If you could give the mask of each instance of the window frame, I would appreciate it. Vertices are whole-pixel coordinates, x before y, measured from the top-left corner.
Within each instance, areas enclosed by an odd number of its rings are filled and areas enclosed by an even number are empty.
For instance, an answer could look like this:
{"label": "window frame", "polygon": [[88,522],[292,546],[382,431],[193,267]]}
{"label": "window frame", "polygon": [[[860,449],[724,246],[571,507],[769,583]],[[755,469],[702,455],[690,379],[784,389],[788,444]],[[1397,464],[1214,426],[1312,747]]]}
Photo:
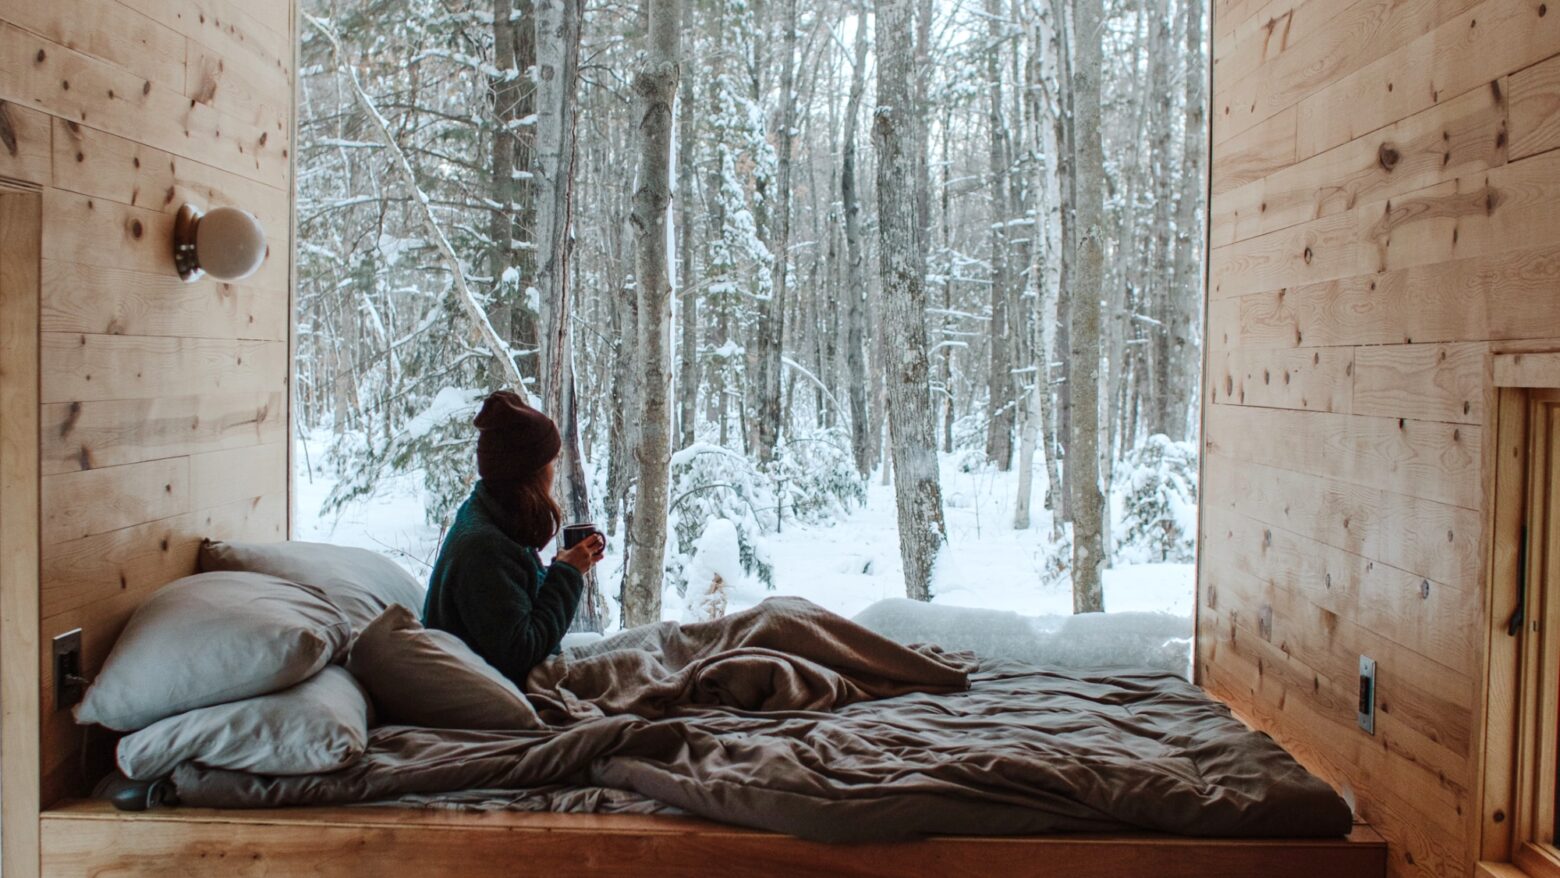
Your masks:
{"label": "window frame", "polygon": [[[1487,420],[1485,561],[1487,575],[1485,709],[1479,797],[1481,808],[1477,874],[1491,878],[1560,878],[1560,848],[1556,844],[1560,727],[1560,492],[1550,475],[1560,469],[1560,353],[1493,354],[1491,403]],[[1519,603],[1523,614],[1519,632],[1507,631]]]}

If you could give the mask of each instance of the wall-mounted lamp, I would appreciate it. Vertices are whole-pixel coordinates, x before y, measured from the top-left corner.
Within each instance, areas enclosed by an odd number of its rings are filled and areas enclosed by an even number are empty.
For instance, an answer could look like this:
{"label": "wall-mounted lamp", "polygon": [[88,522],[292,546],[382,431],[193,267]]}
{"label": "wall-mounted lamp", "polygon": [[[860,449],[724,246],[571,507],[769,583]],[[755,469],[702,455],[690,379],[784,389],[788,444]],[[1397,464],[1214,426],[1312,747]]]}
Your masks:
{"label": "wall-mounted lamp", "polygon": [[191,204],[185,203],[177,211],[174,228],[174,261],[180,277],[187,282],[197,281],[205,274],[222,281],[237,281],[252,275],[264,261],[267,250],[263,229],[257,219],[248,212],[232,207],[217,207],[203,214]]}

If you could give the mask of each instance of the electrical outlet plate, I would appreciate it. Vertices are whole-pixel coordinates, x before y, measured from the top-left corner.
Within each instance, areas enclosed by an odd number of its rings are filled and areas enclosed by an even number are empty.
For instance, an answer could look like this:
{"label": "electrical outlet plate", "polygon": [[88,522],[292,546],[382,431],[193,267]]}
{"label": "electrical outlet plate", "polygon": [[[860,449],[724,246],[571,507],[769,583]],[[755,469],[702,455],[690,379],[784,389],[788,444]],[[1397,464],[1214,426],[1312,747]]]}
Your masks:
{"label": "electrical outlet plate", "polygon": [[1362,655],[1359,660],[1359,700],[1357,712],[1357,724],[1368,734],[1374,735],[1374,728],[1376,697],[1376,660]]}
{"label": "electrical outlet plate", "polygon": [[53,638],[52,645],[55,704],[56,709],[62,709],[80,701],[84,694],[81,686],[73,684],[67,680],[67,676],[80,677],[82,672],[81,659],[81,629],[77,628],[59,635]]}

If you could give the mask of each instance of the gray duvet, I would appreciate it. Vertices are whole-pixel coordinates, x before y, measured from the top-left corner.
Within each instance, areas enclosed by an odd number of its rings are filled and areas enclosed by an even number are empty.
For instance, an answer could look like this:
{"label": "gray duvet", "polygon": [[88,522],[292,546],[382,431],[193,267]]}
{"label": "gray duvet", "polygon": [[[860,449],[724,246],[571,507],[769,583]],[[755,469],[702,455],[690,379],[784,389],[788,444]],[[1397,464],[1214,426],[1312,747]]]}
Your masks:
{"label": "gray duvet", "polygon": [[202,807],[263,807],[396,801],[539,810],[651,811],[669,807],[708,818],[825,841],[897,840],[928,834],[1004,834],[1146,830],[1202,836],[1265,837],[1342,836],[1351,830],[1351,810],[1328,785],[1307,772],[1267,736],[1247,729],[1226,708],[1171,673],[1067,673],[921,646],[905,648],[799,599],[775,599],[712,624],[638,629],[538,667],[525,687],[539,717],[537,727],[499,733],[388,726],[373,730],[366,755],[344,770],[322,775],[271,777],[182,765],[173,776],[182,803]]}

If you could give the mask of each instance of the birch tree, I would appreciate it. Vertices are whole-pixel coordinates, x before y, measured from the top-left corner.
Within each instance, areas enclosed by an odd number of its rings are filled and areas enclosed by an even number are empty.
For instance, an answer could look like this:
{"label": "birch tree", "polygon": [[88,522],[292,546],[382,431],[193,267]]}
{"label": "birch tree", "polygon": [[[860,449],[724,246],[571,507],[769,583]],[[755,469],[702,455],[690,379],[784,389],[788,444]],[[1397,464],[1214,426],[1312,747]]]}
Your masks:
{"label": "birch tree", "polygon": [[674,103],[679,81],[681,30],[681,0],[644,0],[648,24],[647,48],[643,65],[633,81],[640,149],[631,220],[634,231],[635,275],[638,303],[638,373],[643,382],[639,409],[638,478],[633,519],[630,526],[631,555],[623,593],[623,625],[632,626],[659,621],[664,572],[671,448],[670,383],[671,286],[668,268],[668,207],[671,200],[671,172]]}
{"label": "birch tree", "polygon": [[[567,519],[576,522],[592,519],[577,405],[574,330],[570,275],[573,246],[572,231],[581,12],[579,0],[534,0],[534,165],[530,173],[536,245],[534,286],[529,288],[541,309],[541,356],[537,365],[543,409],[559,424],[563,442],[554,488]],[[606,608],[594,570],[587,577],[587,590],[576,617],[576,630],[603,631],[607,623]]]}
{"label": "birch tree", "polygon": [[[691,77],[685,77],[678,94],[677,161],[677,196],[678,284],[681,292],[680,303],[678,390],[678,446],[685,448],[691,446],[695,440],[700,385],[699,376],[699,290],[697,274],[698,231],[700,224],[695,196],[697,147],[696,142],[695,97],[697,90]],[[690,49],[695,20],[692,2],[684,3],[682,24],[686,46]]]}
{"label": "birch tree", "polygon": [[1068,391],[1072,411],[1068,457],[1074,465],[1068,478],[1072,499],[1073,544],[1072,569],[1075,613],[1104,611],[1102,573],[1106,560],[1103,536],[1104,499],[1099,482],[1099,374],[1101,350],[1100,321],[1104,262],[1105,232],[1103,199],[1104,161],[1100,130],[1101,121],[1099,72],[1102,59],[1103,0],[1075,0],[1072,26],[1074,51],[1072,67],[1073,123],[1073,192],[1076,199],[1076,289],[1070,301],[1070,358],[1072,369]]}
{"label": "birch tree", "polygon": [[1172,287],[1176,297],[1170,310],[1169,337],[1171,375],[1166,434],[1173,440],[1187,439],[1187,419],[1194,403],[1201,361],[1197,326],[1203,289],[1203,232],[1201,222],[1207,193],[1204,172],[1207,157],[1206,60],[1202,48],[1204,7],[1198,0],[1182,0],[1185,20],[1184,61],[1184,146],[1181,164],[1176,219],[1176,252]]}
{"label": "birch tree", "polygon": [[868,411],[868,385],[865,347],[867,286],[860,217],[860,200],[857,193],[857,122],[865,89],[868,41],[867,5],[863,0],[856,17],[851,78],[844,117],[840,179],[847,266],[847,277],[845,287],[847,328],[845,346],[853,455],[859,472],[866,478],[872,467]]}
{"label": "birch tree", "polygon": [[915,114],[911,0],[875,0],[879,63],[874,128],[878,167],[879,250],[886,337],[885,363],[890,441],[899,535],[908,598],[930,600],[933,571],[945,538],[933,408],[931,404],[925,320],[925,263],[914,187],[904,182],[917,179],[914,151],[925,119]]}
{"label": "birch tree", "polygon": [[985,0],[988,44],[986,54],[988,145],[991,208],[990,239],[990,304],[989,343],[987,456],[1002,471],[1011,466],[1014,421],[1011,347],[1009,337],[1012,330],[1009,317],[1008,227],[1006,186],[1010,160],[1006,147],[1006,124],[1003,114],[1003,76],[1001,59],[1004,31],[1002,0]]}

